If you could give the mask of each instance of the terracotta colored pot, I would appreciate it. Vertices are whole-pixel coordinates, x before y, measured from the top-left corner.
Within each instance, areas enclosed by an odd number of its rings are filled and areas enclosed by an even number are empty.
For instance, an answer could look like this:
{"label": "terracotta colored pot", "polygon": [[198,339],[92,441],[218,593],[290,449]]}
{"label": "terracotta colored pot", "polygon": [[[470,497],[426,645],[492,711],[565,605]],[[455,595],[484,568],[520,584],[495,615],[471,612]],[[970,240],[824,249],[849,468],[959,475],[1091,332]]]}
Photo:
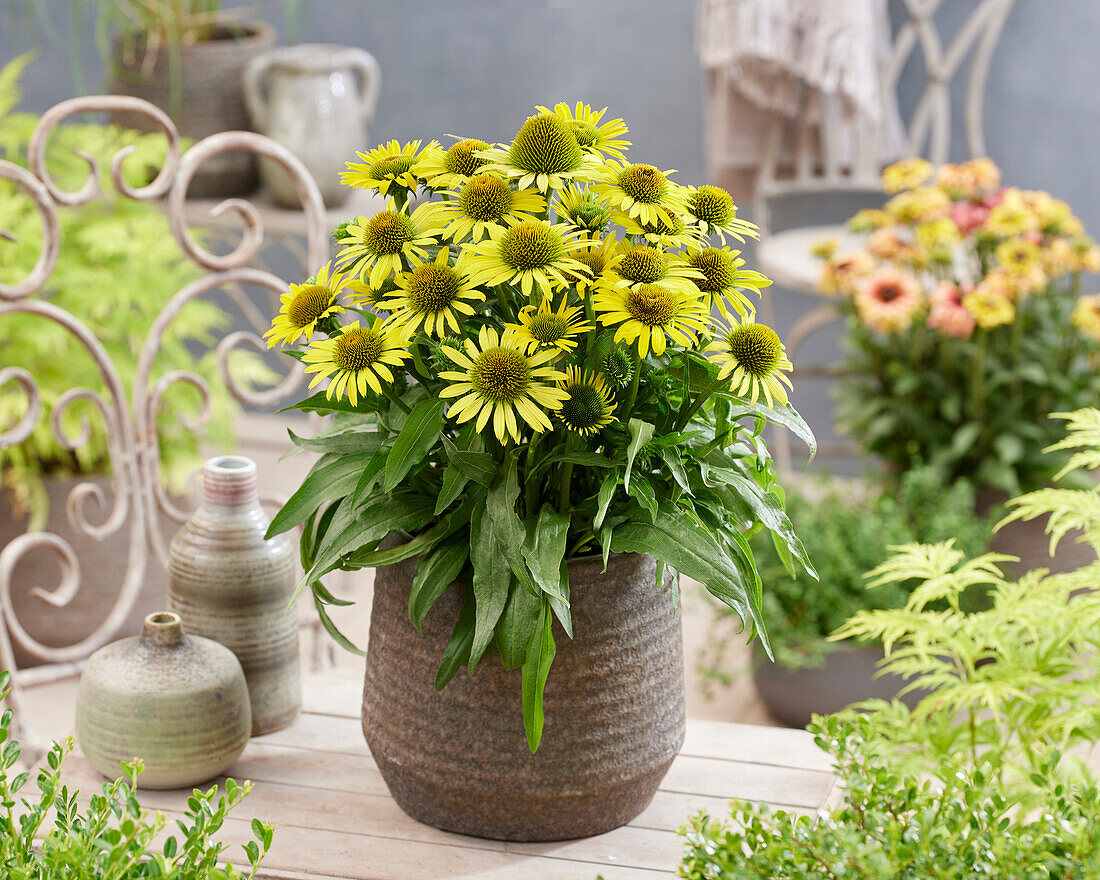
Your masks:
{"label": "terracotta colored pot", "polygon": [[461,672],[440,692],[432,684],[462,602],[459,587],[450,588],[430,611],[419,636],[408,619],[408,597],[415,566],[412,561],[380,568],[376,571],[363,703],[363,730],[371,752],[396,802],[413,818],[445,830],[487,838],[528,841],[569,839],[599,834],[627,823],[648,805],[684,740],[685,703],[681,624],[669,586],[657,588],[654,558],[632,554],[612,558],[604,574],[600,560],[571,562],[569,576],[575,639],[571,640],[555,626],[556,655],[545,690],[545,727],[539,752],[530,755],[521,715],[521,671],[506,671],[497,657],[485,657],[471,677]]}
{"label": "terracotta colored pot", "polygon": [[[880,647],[842,644],[826,655],[821,667],[792,669],[769,660],[760,648],[754,648],[753,680],[761,699],[771,715],[788,727],[804,729],[814,714],[832,714],[853,703],[872,698],[889,699],[895,698],[905,684],[904,679],[892,675],[876,677],[876,664],[884,657]],[[915,692],[904,695],[902,701],[913,707],[923,695]]]}
{"label": "terracotta colored pot", "polygon": [[[1049,553],[1049,536],[1045,531],[1048,518],[1044,516],[1030,521],[1015,521],[1008,524],[995,533],[989,551],[1008,554],[1019,557],[1019,563],[1006,565],[1009,572],[1018,576],[1033,569],[1045,568],[1054,573],[1073,571],[1096,561],[1096,556],[1090,545],[1077,541],[1083,534],[1079,531],[1070,531],[1060,541],[1054,558]],[[1002,506],[1008,497],[1004,492],[986,487],[978,490],[976,502],[977,511],[982,515],[988,515],[994,507]],[[1007,514],[1007,508],[1002,508],[1002,512]]]}
{"label": "terracotta colored pot", "polygon": [[256,464],[243,456],[225,455],[210,459],[204,465],[202,503],[171,541],[169,567],[169,608],[180,615],[188,632],[218,641],[233,651],[243,667],[251,699],[253,736],[286,728],[297,716],[301,703],[298,617],[287,607],[296,583],[294,550],[287,534],[264,540],[269,520],[258,501]]}
{"label": "terracotta colored pot", "polygon": [[137,783],[143,789],[167,789],[192,787],[218,776],[238,758],[247,744],[251,725],[250,707],[243,671],[231,651],[211,640],[184,634],[178,615],[160,611],[146,617],[141,635],[113,643],[92,654],[82,675],[76,702],[76,734],[82,750],[97,771],[112,779],[120,775],[120,762],[140,758],[146,766]]}
{"label": "terracotta colored pot", "polygon": [[[249,117],[245,107],[242,82],[243,72],[248,63],[274,46],[277,36],[269,25],[258,22],[235,22],[214,26],[211,39],[178,48],[178,71],[173,71],[173,58],[163,46],[147,61],[144,47],[139,45],[131,52],[124,50],[121,44],[115,45],[112,93],[143,98],[171,115],[183,137],[199,139],[218,132],[249,129]],[[258,182],[258,167],[254,155],[241,151],[232,151],[209,158],[198,170],[188,187],[191,198],[210,198],[246,194],[255,189]],[[156,131],[155,125],[144,115],[121,112],[110,115],[112,123],[144,131]]]}

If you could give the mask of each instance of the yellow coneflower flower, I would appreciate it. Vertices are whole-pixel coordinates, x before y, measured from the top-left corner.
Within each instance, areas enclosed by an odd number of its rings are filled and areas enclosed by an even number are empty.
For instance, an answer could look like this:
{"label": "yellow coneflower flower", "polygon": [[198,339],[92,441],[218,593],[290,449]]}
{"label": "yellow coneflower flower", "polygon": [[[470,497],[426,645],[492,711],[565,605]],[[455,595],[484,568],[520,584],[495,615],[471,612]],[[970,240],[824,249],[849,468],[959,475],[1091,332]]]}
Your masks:
{"label": "yellow coneflower flower", "polygon": [[773,407],[776,401],[785,405],[788,401],[787,388],[793,387],[786,373],[793,369],[782,342],[772,328],[756,323],[750,314],[739,323],[734,323],[727,327],[719,327],[719,332],[706,350],[720,367],[719,380],[731,375],[731,389],[737,396],[746,397],[755,405],[762,393],[769,408]]}
{"label": "yellow coneflower flower", "polygon": [[568,395],[555,384],[566,378],[565,374],[545,365],[559,354],[555,348],[528,355],[520,345],[501,341],[495,329],[482,326],[477,343],[469,339],[464,340],[464,351],[445,345],[440,351],[459,368],[441,372],[439,377],[451,383],[439,393],[442,398],[459,398],[450,407],[448,414],[461,424],[476,417],[475,430],[482,432],[492,417],[494,434],[502,444],[509,435],[516,443],[520,442],[521,433],[516,414],[536,433],[553,429],[546,411],[556,411]]}
{"label": "yellow coneflower flower", "polygon": [[518,178],[519,189],[525,189],[533,185],[542,193],[551,188],[560,189],[571,181],[588,181],[599,167],[599,159],[582,149],[568,123],[553,113],[540,113],[527,119],[508,147],[496,147],[476,153],[477,157],[489,160],[482,170],[498,172],[509,178]]}
{"label": "yellow coneflower flower", "polygon": [[686,190],[667,178],[674,170],[662,171],[649,164],[633,164],[610,159],[599,173],[600,182],[593,185],[593,190],[604,197],[611,207],[620,211],[629,218],[636,218],[641,224],[653,224],[661,220],[671,227],[674,223],[674,215],[686,212]]}
{"label": "yellow coneflower flower", "polygon": [[416,170],[430,189],[447,189],[459,187],[476,174],[487,161],[477,156],[480,151],[488,149],[489,145],[484,141],[476,139],[466,139],[458,141],[445,150],[440,146],[425,150]]}
{"label": "yellow coneflower flower", "polygon": [[757,225],[737,217],[737,208],[730,194],[725,190],[716,186],[705,185],[697,188],[690,188],[686,199],[687,211],[699,224],[706,235],[717,235],[724,245],[726,233],[744,244],[745,237],[759,238]]}
{"label": "yellow coneflower flower", "polygon": [[309,387],[313,388],[323,379],[330,379],[326,395],[329,399],[342,397],[346,394],[353,406],[357,405],[359,397],[366,394],[368,389],[380,394],[383,390],[379,379],[391,385],[395,379],[390,367],[400,368],[411,355],[406,349],[406,338],[395,328],[383,325],[361,327],[357,321],[345,325],[336,337],[311,344],[302,357],[306,372],[316,373]]}
{"label": "yellow coneflower flower", "polygon": [[658,284],[642,284],[635,287],[628,287],[596,292],[592,299],[600,323],[606,326],[619,325],[613,341],[631,344],[637,342],[640,355],[645,358],[651,348],[656,356],[664,353],[668,338],[686,347],[694,346],[697,338],[696,333],[706,328],[708,319],[705,306],[698,295],[693,296]]}
{"label": "yellow coneflower flower", "polygon": [[[341,172],[340,178],[342,183],[361,189],[373,189],[386,196],[392,186],[403,187],[413,191],[418,187],[419,165],[423,157],[419,152],[421,141],[410,141],[403,146],[396,140],[392,140],[387,144],[381,145],[366,153],[357,152],[360,163],[346,162],[347,171]],[[437,149],[439,145],[432,141],[426,150]]]}
{"label": "yellow coneflower flower", "polygon": [[1079,297],[1072,312],[1071,319],[1073,325],[1087,335],[1095,340],[1100,340],[1100,295],[1089,295]]}
{"label": "yellow coneflower flower", "polygon": [[657,284],[690,296],[696,293],[696,282],[703,278],[702,272],[688,265],[682,257],[666,253],[660,248],[646,244],[636,245],[625,241],[619,243],[611,265],[612,272],[610,279],[614,289],[644,284]]}
{"label": "yellow coneflower flower", "polygon": [[573,252],[572,257],[588,268],[589,272],[571,274],[570,279],[579,296],[585,297],[589,291],[601,287],[614,288],[614,281],[618,278],[613,268],[617,253],[617,242],[613,233],[597,242],[589,241],[584,249]]}
{"label": "yellow coneflower flower", "polygon": [[934,170],[932,163],[922,158],[908,158],[896,162],[884,169],[882,173],[881,181],[884,192],[891,194],[916,188],[930,179]]}
{"label": "yellow coneflower flower", "polygon": [[330,261],[319,271],[314,279],[303,284],[290,284],[288,293],[282,294],[280,310],[273,320],[271,328],[264,334],[268,348],[294,343],[304,336],[309,341],[321,319],[345,311],[340,302],[341,292],[347,288],[358,290],[360,286],[346,273],[334,271]]}
{"label": "yellow coneflower flower", "polygon": [[469,302],[483,301],[485,297],[469,279],[465,272],[462,259],[454,266],[449,265],[449,248],[441,248],[433,262],[425,262],[413,259],[413,270],[396,275],[394,296],[379,303],[379,308],[392,312],[389,321],[398,326],[408,335],[414,335],[422,326],[425,333],[439,337],[445,336],[447,325],[455,334],[460,332],[459,318],[455,315],[471,316],[476,312]]}
{"label": "yellow coneflower flower", "polygon": [[564,224],[552,225],[544,221],[525,221],[509,227],[500,236],[467,247],[469,272],[474,283],[492,286],[503,283],[519,283],[524,295],[530,299],[536,286],[544,296],[554,288],[567,286],[577,274],[587,274],[588,268],[572,256],[573,252],[585,247],[585,242],[577,240],[573,231]]}
{"label": "yellow coneflower flower", "polygon": [[402,258],[425,260],[427,256],[426,247],[436,243],[443,229],[425,209],[427,205],[417,208],[411,215],[398,209],[391,198],[387,203],[387,209],[368,218],[360,216],[356,223],[346,226],[346,236],[342,241],[344,248],[339,258],[341,267],[358,272],[362,281],[372,288],[378,288],[386,278],[394,276],[403,269]]}
{"label": "yellow coneflower flower", "polygon": [[518,315],[519,324],[506,324],[503,339],[508,342],[519,342],[528,350],[555,348],[560,352],[567,353],[576,348],[576,338],[594,328],[584,320],[583,308],[576,306],[568,307],[568,297],[564,295],[556,311],[551,310],[550,297],[543,298],[537,309],[529,305],[524,307]]}
{"label": "yellow coneflower flower", "polygon": [[744,269],[745,261],[738,252],[725,248],[706,247],[689,250],[684,255],[688,266],[701,274],[693,281],[699,290],[713,298],[722,315],[728,319],[730,309],[741,316],[754,312],[755,308],[741,288],[752,290],[761,297],[761,289],[771,285],[771,280],[757,271]]}
{"label": "yellow coneflower flower", "polygon": [[[620,117],[601,124],[601,119],[607,111],[607,107],[595,112],[590,105],[578,101],[573,110],[564,101],[556,104],[553,113],[566,122],[581,148],[588,153],[603,154],[623,158],[623,150],[631,146],[631,142],[620,137],[628,133],[628,128]],[[539,105],[536,109],[543,113],[551,113],[549,109]]]}
{"label": "yellow coneflower flower", "polygon": [[498,175],[491,173],[474,175],[463,185],[454,199],[429,203],[422,208],[436,222],[446,227],[442,237],[457,242],[469,238],[476,243],[486,236],[498,239],[507,226],[536,219],[546,208],[545,199],[534,190],[514,190]]}
{"label": "yellow coneflower flower", "polygon": [[613,220],[622,226],[627,236],[643,237],[647,243],[663,248],[698,247],[707,234],[697,223],[688,228],[684,214],[676,213],[671,216],[671,224],[659,218],[654,223],[642,223],[620,211],[614,211]]}
{"label": "yellow coneflower flower", "polygon": [[588,371],[581,372],[576,366],[569,366],[566,372],[566,377],[561,383],[562,390],[568,395],[557,412],[557,416],[566,429],[582,436],[592,435],[615,420],[614,411],[614,399],[602,376]]}
{"label": "yellow coneflower flower", "polygon": [[578,187],[571,186],[561,190],[554,205],[557,221],[571,226],[577,231],[583,234],[593,235],[603,232],[612,218],[612,213],[608,206],[590,190]]}

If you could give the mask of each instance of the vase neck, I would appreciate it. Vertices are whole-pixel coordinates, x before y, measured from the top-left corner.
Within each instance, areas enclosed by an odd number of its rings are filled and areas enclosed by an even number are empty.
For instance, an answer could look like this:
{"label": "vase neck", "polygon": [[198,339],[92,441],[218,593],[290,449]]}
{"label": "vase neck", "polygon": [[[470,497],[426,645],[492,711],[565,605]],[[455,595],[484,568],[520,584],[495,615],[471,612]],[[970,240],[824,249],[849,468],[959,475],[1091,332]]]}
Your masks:
{"label": "vase neck", "polygon": [[174,647],[182,644],[184,640],[181,618],[178,614],[168,611],[151,613],[144,620],[139,642],[144,646],[165,647]]}
{"label": "vase neck", "polygon": [[230,506],[250,505],[258,503],[257,470],[255,463],[246,457],[234,455],[225,455],[208,459],[205,463],[203,471],[203,502],[207,505],[223,507]]}

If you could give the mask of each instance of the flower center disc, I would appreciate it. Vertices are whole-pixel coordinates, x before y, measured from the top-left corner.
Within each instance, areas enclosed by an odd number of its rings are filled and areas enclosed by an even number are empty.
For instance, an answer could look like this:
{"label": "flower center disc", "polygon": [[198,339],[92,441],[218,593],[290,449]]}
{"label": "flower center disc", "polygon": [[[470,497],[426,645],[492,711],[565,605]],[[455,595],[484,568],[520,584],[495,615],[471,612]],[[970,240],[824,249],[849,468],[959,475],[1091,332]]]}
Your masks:
{"label": "flower center disc", "polygon": [[702,273],[704,277],[696,280],[696,284],[703,292],[718,292],[726,289],[732,285],[734,276],[732,260],[728,254],[717,248],[706,248],[689,258],[689,264]]}
{"label": "flower center disc", "polygon": [[384,343],[378,333],[370,329],[352,328],[339,336],[333,351],[334,362],[341,370],[358,371],[366,368],[375,362],[382,353]]}
{"label": "flower center disc", "polygon": [[414,238],[415,230],[411,220],[407,215],[391,211],[377,213],[367,223],[365,239],[368,246],[376,255],[384,255],[400,253],[404,245]]}
{"label": "flower center disc", "polygon": [[527,221],[516,225],[507,230],[500,240],[500,251],[502,259],[510,266],[519,271],[535,269],[549,265],[562,257],[564,253],[564,244],[559,234],[544,223],[535,221]]}
{"label": "flower center disc", "polygon": [[638,202],[651,203],[658,201],[664,192],[667,185],[667,178],[654,166],[643,164],[628,166],[620,172],[618,179],[618,185],[626,194]]}
{"label": "flower center disc", "polygon": [[775,372],[782,353],[781,341],[775,331],[765,325],[751,324],[735,328],[727,335],[727,344],[730,352],[742,368],[755,377],[764,378]]}
{"label": "flower center disc", "polygon": [[645,246],[638,246],[627,252],[619,265],[619,272],[622,277],[634,283],[653,283],[664,277],[667,271],[668,265],[666,257],[656,248]]}
{"label": "flower center disc", "polygon": [[610,351],[605,358],[603,364],[604,372],[618,384],[623,385],[631,379],[633,368],[630,358],[622,348],[615,348]]}
{"label": "flower center disc", "polygon": [[545,313],[534,315],[531,319],[529,327],[531,334],[542,344],[547,345],[555,343],[565,335],[568,329],[568,324],[566,320],[558,315]]}
{"label": "flower center disc", "polygon": [[606,266],[606,256],[603,251],[597,249],[587,251],[575,252],[572,257],[590,269],[593,277],[600,275],[604,270]]}
{"label": "flower center disc", "polygon": [[488,145],[484,140],[468,139],[454,143],[445,153],[443,163],[448,172],[470,177],[487,161],[474,156],[475,152],[487,149]]}
{"label": "flower center disc", "polygon": [[288,316],[291,322],[298,328],[306,327],[317,321],[330,306],[333,298],[332,292],[324,286],[313,284],[300,288],[290,303],[288,309]]}
{"label": "flower center disc", "polygon": [[878,290],[878,299],[885,303],[892,302],[901,296],[901,292],[896,286],[890,285],[883,285]]}
{"label": "flower center disc", "polygon": [[460,288],[460,277],[453,268],[433,263],[425,263],[412,272],[407,283],[407,299],[414,310],[418,312],[438,312],[450,306],[458,296]]}
{"label": "flower center disc", "polygon": [[677,313],[677,302],[674,296],[668,289],[656,284],[644,284],[630,291],[625,300],[625,307],[634,319],[649,327],[666,325]]}
{"label": "flower center disc", "polygon": [[380,180],[389,177],[396,177],[409,171],[413,165],[415,160],[412,156],[397,155],[383,157],[372,164],[367,172],[372,179]]}
{"label": "flower center disc", "polygon": [[470,372],[470,381],[484,397],[493,402],[511,402],[520,398],[526,390],[530,379],[530,370],[527,358],[519,351],[509,347],[500,346],[486,350],[479,356]]}
{"label": "flower center disc", "polygon": [[515,137],[509,151],[510,160],[515,166],[528,172],[543,173],[560,173],[574,170],[582,162],[583,153],[569,125],[554,114],[540,114],[528,118]]}
{"label": "flower center disc", "polygon": [[578,430],[588,430],[596,427],[605,413],[605,404],[597,390],[588,384],[576,384],[567,388],[568,398],[562,402],[559,415],[563,422],[571,428]]}
{"label": "flower center disc", "polygon": [[723,226],[733,218],[735,208],[730,194],[719,187],[705,185],[700,187],[691,195],[690,202],[691,213],[701,221],[717,226]]}
{"label": "flower center disc", "polygon": [[573,134],[577,141],[582,147],[595,145],[599,140],[599,133],[597,128],[590,123],[580,120],[573,120],[569,124]]}
{"label": "flower center disc", "polygon": [[462,190],[459,201],[464,214],[476,220],[488,222],[497,221],[510,210],[513,202],[513,194],[509,187],[498,177],[488,174],[483,174],[472,178]]}

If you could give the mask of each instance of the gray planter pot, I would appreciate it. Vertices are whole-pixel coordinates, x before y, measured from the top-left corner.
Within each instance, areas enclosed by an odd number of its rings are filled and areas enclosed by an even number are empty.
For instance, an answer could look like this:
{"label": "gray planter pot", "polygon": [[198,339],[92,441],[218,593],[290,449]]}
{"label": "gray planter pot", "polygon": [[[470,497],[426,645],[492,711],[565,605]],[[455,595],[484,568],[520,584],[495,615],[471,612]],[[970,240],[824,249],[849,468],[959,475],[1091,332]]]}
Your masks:
{"label": "gray planter pot", "polygon": [[[852,645],[840,645],[826,656],[823,667],[791,669],[769,660],[759,648],[755,652],[754,683],[764,704],[773,716],[788,727],[804,728],[815,714],[832,714],[853,703],[872,698],[893,699],[906,683],[898,676],[875,676],[876,665],[883,655],[880,647]],[[912,707],[921,698],[919,693],[910,693],[901,698]]]}
{"label": "gray planter pot", "polygon": [[363,702],[363,728],[370,750],[396,802],[413,818],[442,829],[486,838],[529,841],[569,839],[599,834],[629,822],[648,805],[684,740],[685,706],[681,622],[668,587],[658,589],[654,559],[632,553],[612,559],[605,574],[598,560],[570,564],[570,587],[575,639],[571,640],[555,626],[556,655],[545,691],[545,727],[540,750],[530,755],[521,716],[521,670],[506,671],[496,656],[484,658],[471,678],[460,671],[441,693],[432,687],[436,671],[460,607],[461,593],[453,587],[435,604],[418,636],[408,618],[408,598],[414,567],[411,561],[381,568],[376,573]]}
{"label": "gray planter pot", "polygon": [[[179,48],[178,79],[170,71],[172,58],[162,47],[146,67],[143,48],[139,47],[132,58],[116,44],[111,89],[114,94],[131,96],[147,100],[171,115],[183,137],[199,139],[218,132],[249,129],[249,118],[244,101],[242,79],[247,63],[275,46],[276,36],[272,27],[260,22],[235,22],[228,26],[217,26],[212,39]],[[203,163],[192,180],[188,192],[191,198],[211,198],[248,194],[258,185],[258,166],[252,153],[236,150],[214,156]],[[157,131],[150,118],[135,113],[117,112],[111,114],[111,121],[118,125],[143,131]],[[178,88],[178,100],[173,100],[173,87]]]}

